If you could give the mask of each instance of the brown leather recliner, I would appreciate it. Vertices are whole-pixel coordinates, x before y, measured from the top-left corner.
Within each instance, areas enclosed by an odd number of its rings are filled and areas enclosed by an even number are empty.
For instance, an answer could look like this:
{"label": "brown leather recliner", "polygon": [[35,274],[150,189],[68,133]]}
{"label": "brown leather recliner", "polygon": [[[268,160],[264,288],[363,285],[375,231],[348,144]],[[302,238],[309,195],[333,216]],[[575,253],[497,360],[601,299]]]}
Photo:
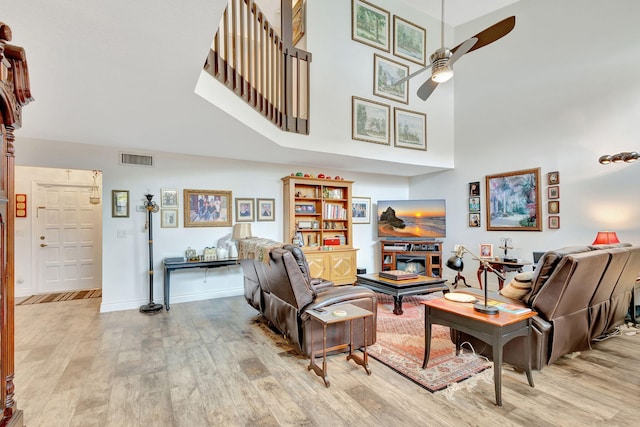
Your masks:
{"label": "brown leather recliner", "polygon": [[[244,274],[245,298],[249,304],[261,312],[268,321],[286,337],[300,353],[309,356],[311,344],[311,319],[307,311],[316,308],[324,308],[329,311],[334,304],[350,303],[373,312],[372,322],[367,324],[367,346],[376,342],[376,323],[377,299],[374,292],[361,286],[334,286],[321,282],[316,286],[312,286],[309,278],[303,272],[293,253],[300,249],[292,245],[270,250],[269,264],[253,259],[241,259],[240,263]],[[349,327],[345,322],[327,325],[327,348],[349,343]],[[322,327],[316,321],[313,327],[314,350],[320,348],[322,341]],[[354,347],[358,348],[364,345],[363,327],[354,325]]]}
{"label": "brown leather recliner", "polygon": [[[568,353],[590,349],[594,339],[624,323],[636,279],[640,270],[640,247],[622,244],[606,246],[577,246],[546,252],[536,267],[532,283],[532,291],[524,301],[512,300],[492,292],[490,298],[528,306],[538,313],[532,320],[532,356],[531,360],[532,368],[539,370]],[[518,337],[506,344],[503,351],[503,358],[506,363],[522,368],[527,367],[524,348],[525,337]],[[473,337],[461,333],[463,342],[467,341],[479,352],[490,357],[492,348]],[[480,299],[482,294],[475,290],[465,289],[461,292],[475,293]]]}

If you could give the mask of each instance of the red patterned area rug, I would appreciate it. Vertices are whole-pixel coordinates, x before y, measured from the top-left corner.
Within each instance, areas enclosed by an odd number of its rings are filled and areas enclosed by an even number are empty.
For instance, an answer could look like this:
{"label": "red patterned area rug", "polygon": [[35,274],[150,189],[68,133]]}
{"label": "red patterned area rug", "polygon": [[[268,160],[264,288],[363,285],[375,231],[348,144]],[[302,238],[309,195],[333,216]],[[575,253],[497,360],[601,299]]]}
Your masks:
{"label": "red patterned area rug", "polygon": [[435,392],[467,379],[491,367],[490,362],[470,352],[462,351],[459,356],[455,356],[455,346],[449,337],[449,328],[439,325],[432,325],[431,352],[427,369],[422,369],[424,353],[424,307],[419,301],[442,296],[440,294],[421,296],[408,296],[403,299],[403,314],[399,316],[393,315],[393,297],[378,293],[377,332],[377,343],[367,349],[369,355],[431,392]]}

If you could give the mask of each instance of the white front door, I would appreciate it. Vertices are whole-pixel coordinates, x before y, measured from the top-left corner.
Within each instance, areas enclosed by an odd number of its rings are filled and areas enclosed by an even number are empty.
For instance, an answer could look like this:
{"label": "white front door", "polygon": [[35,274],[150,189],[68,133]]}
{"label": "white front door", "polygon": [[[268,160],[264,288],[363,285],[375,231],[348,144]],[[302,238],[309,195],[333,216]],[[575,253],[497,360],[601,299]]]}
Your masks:
{"label": "white front door", "polygon": [[36,258],[36,270],[37,280],[35,286],[37,293],[43,293],[101,288],[101,205],[89,204],[89,186],[70,186],[51,184],[37,184],[36,198],[37,224],[34,239]]}

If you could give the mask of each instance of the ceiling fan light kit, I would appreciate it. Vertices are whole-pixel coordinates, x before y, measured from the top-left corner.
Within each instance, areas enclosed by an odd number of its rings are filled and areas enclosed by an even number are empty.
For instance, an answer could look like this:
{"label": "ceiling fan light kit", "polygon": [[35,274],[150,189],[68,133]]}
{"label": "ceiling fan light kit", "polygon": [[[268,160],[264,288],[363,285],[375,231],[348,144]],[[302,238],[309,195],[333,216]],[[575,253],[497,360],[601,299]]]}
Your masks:
{"label": "ceiling fan light kit", "polygon": [[432,65],[432,75],[431,79],[437,83],[441,83],[445,82],[449,80],[453,77],[453,70],[450,64],[450,60],[452,53],[449,49],[445,48],[440,48],[430,56],[430,61]]}

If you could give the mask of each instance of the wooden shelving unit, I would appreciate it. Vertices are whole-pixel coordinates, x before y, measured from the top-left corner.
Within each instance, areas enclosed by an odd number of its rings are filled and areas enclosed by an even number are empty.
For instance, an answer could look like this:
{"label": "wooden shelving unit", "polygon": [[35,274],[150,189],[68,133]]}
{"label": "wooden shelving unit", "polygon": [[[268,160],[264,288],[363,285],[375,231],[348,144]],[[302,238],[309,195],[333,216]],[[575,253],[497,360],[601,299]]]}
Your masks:
{"label": "wooden shelving unit", "polygon": [[308,260],[312,276],[325,278],[337,284],[350,284],[355,282],[356,266],[356,251],[352,243],[352,222],[351,217],[352,181],[287,176],[282,179],[284,186],[284,232],[283,241],[300,244]]}

